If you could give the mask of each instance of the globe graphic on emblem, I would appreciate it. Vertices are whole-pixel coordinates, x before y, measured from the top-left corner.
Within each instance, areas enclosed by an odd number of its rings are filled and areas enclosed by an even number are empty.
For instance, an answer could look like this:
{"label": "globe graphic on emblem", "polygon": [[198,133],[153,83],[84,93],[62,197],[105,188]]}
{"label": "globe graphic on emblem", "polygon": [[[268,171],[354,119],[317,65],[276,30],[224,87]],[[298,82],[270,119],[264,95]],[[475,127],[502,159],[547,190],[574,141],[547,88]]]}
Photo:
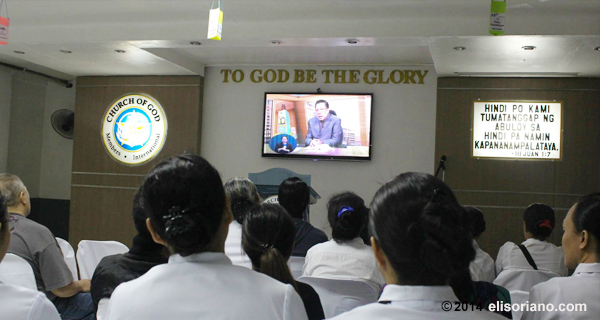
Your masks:
{"label": "globe graphic on emblem", "polygon": [[141,109],[133,108],[123,112],[116,120],[114,129],[116,140],[123,149],[130,151],[136,151],[144,147],[149,140],[152,132],[152,126],[150,118]]}

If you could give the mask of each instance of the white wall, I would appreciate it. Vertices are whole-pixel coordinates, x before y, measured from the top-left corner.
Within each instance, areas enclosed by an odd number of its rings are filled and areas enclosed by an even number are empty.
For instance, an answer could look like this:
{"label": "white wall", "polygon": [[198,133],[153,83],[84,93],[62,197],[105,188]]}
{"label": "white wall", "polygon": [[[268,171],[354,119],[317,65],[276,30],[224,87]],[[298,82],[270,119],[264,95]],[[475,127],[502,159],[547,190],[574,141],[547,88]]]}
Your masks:
{"label": "white wall", "polygon": [[[0,71],[0,172],[9,172],[20,176],[33,198],[63,199],[70,199],[71,171],[73,140],[67,140],[55,133],[51,125],[50,118],[54,111],[62,108],[74,110],[75,100],[75,88],[69,89],[38,76],[20,72],[13,73],[12,79]],[[8,100],[4,97],[4,93],[8,93]],[[3,167],[2,159],[6,159]]]}
{"label": "white wall", "polygon": [[[323,198],[311,208],[311,223],[331,234],[327,221],[325,204],[330,196],[344,190],[354,191],[369,203],[378,188],[396,175],[408,171],[434,172],[436,90],[437,77],[432,67],[398,66],[330,67],[326,69],[360,69],[362,74],[369,69],[384,70],[387,74],[394,70],[429,70],[423,84],[367,84],[363,82],[356,84],[325,84],[320,67],[303,67],[299,69],[316,69],[318,77],[315,84],[273,83],[253,83],[247,78],[253,69],[270,69],[266,65],[255,68],[244,67],[245,79],[239,83],[223,83],[222,68],[210,67],[206,69],[202,125],[201,155],[211,162],[220,172],[224,181],[235,176],[247,177],[249,172],[260,172],[275,167],[283,167],[299,173],[312,175],[312,186]],[[373,93],[372,146],[372,161],[362,162],[294,160],[261,158],[264,92],[316,92],[317,87],[326,93]],[[292,73],[294,68],[283,68]]]}
{"label": "white wall", "polygon": [[12,73],[4,69],[0,68],[0,172],[6,172],[7,167],[8,155],[9,130],[10,124],[10,111],[11,103],[12,81]]}

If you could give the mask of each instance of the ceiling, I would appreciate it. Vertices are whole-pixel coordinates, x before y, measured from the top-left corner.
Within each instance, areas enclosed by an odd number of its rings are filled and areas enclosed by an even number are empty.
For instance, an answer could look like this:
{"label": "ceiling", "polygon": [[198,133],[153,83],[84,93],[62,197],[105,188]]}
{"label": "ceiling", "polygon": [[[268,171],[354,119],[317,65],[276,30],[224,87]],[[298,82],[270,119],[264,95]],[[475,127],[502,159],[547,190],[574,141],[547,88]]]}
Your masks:
{"label": "ceiling", "polygon": [[[0,46],[0,62],[40,72],[63,79],[72,80],[79,76],[130,75],[203,75],[205,66],[302,65],[394,65],[433,66],[440,77],[461,75],[474,76],[561,76],[600,77],[600,38],[600,0],[507,0],[505,36],[488,35],[490,8],[490,0],[261,0],[223,0],[223,41],[207,40],[206,36],[211,0],[170,1],[86,0],[6,0],[10,22],[9,45]],[[345,39],[359,39],[358,44],[348,44]],[[522,46],[535,46],[536,50],[524,51]],[[191,45],[190,41],[199,41],[202,45]],[[2,7],[1,15],[6,17],[6,8]],[[461,51],[454,50],[456,46],[466,47]],[[271,44],[272,40],[279,40],[282,44]]]}

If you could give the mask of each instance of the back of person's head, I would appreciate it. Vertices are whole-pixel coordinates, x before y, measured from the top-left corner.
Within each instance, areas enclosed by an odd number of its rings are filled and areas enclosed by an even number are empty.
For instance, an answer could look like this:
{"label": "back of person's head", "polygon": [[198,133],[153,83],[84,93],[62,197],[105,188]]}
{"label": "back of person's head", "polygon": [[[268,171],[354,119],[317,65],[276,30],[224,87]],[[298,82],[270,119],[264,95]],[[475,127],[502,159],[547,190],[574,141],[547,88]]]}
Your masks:
{"label": "back of person's head", "polygon": [[0,173],[0,190],[4,195],[7,207],[13,207],[18,205],[20,200],[20,194],[26,190],[25,186],[19,177],[15,175],[6,173]]}
{"label": "back of person's head", "polygon": [[221,179],[217,170],[205,159],[196,155],[185,154],[172,157],[161,162],[149,172],[143,184],[143,191],[144,207],[154,230],[166,243],[170,250],[183,256],[205,251],[207,246],[215,240],[217,232],[221,225],[226,219],[225,214],[226,210],[225,195]]}
{"label": "back of person's head", "polygon": [[352,192],[343,192],[332,196],[327,204],[328,218],[332,231],[332,238],[337,242],[344,242],[354,239],[359,236],[366,223],[368,216],[368,210],[366,207],[362,198]]}
{"label": "back of person's head", "polygon": [[523,214],[523,220],[525,223],[525,230],[531,233],[533,237],[539,240],[545,240],[551,233],[555,225],[555,214],[553,209],[547,205],[539,203],[535,203],[527,207]]}
{"label": "back of person's head", "polygon": [[135,227],[138,234],[150,237],[150,234],[147,228],[146,224],[146,220],[148,217],[144,208],[143,198],[142,193],[142,187],[140,186],[134,196],[133,202],[132,215]]}
{"label": "back of person's head", "polygon": [[278,194],[278,203],[286,209],[286,210],[293,218],[302,219],[310,200],[310,190],[307,184],[298,177],[289,177],[280,184]]}
{"label": "back of person's head", "polygon": [[572,215],[572,220],[577,233],[581,233],[585,230],[592,235],[596,242],[595,245],[597,255],[600,254],[600,193],[592,193],[583,197],[577,202]]}
{"label": "back of person's head", "polygon": [[225,191],[231,204],[231,209],[235,220],[239,223],[243,223],[244,217],[250,208],[260,203],[260,198],[256,187],[253,182],[246,178],[240,177],[236,177],[227,181],[224,186]]}
{"label": "back of person's head", "polygon": [[467,215],[469,221],[470,229],[473,238],[478,238],[486,229],[486,223],[484,219],[483,213],[477,208],[469,206],[465,206],[464,208]]}
{"label": "back of person's head", "polygon": [[446,285],[449,278],[458,274],[468,268],[470,261],[474,259],[475,254],[463,207],[459,204],[450,188],[442,181],[428,174],[411,172],[401,174],[380,188],[375,195],[371,205],[369,224],[369,230],[378,245],[385,254],[400,283],[408,285]]}
{"label": "back of person's head", "polygon": [[282,206],[272,204],[262,204],[253,207],[246,215],[243,223],[242,234],[242,247],[252,262],[254,269],[284,283],[291,284],[295,286],[295,282],[287,264],[294,245],[295,232],[295,224],[292,219]]}

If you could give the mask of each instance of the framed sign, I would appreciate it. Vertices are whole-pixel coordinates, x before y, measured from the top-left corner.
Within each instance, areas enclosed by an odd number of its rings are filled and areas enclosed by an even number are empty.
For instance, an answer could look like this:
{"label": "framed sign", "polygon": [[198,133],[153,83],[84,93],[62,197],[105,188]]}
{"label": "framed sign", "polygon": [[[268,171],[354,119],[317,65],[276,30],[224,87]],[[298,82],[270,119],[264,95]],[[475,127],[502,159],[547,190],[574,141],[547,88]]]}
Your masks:
{"label": "framed sign", "polygon": [[477,101],[473,103],[472,148],[472,156],[478,158],[517,159],[534,159],[557,160],[561,159],[562,125],[562,102],[534,101],[491,101],[487,102]]}

